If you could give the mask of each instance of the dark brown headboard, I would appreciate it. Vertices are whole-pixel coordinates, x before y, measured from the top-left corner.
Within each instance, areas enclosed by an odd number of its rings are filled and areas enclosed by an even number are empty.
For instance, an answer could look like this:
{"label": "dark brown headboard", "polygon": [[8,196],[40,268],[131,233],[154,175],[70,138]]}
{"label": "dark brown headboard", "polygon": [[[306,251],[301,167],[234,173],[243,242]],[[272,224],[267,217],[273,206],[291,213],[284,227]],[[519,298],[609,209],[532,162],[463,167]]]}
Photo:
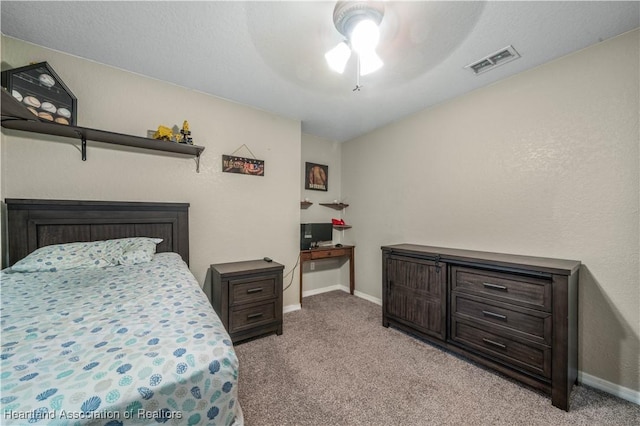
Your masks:
{"label": "dark brown headboard", "polygon": [[5,199],[8,218],[8,266],[12,265],[36,249],[47,245],[81,241],[91,241],[140,236],[162,238],[163,242],[157,245],[157,252],[175,252],[180,254],[185,262],[189,263],[189,254],[188,203],[124,202],[52,200],[18,199]]}

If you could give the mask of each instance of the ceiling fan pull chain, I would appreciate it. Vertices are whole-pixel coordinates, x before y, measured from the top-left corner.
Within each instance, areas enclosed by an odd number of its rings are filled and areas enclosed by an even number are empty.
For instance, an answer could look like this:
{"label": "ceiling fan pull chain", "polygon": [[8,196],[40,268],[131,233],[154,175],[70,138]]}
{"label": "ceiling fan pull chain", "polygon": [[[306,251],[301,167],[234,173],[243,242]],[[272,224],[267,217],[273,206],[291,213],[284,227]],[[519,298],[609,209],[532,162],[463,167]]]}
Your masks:
{"label": "ceiling fan pull chain", "polygon": [[361,88],[360,83],[360,56],[358,53],[357,57],[357,61],[356,78],[356,85],[354,89],[353,90],[354,92],[357,91],[359,92]]}

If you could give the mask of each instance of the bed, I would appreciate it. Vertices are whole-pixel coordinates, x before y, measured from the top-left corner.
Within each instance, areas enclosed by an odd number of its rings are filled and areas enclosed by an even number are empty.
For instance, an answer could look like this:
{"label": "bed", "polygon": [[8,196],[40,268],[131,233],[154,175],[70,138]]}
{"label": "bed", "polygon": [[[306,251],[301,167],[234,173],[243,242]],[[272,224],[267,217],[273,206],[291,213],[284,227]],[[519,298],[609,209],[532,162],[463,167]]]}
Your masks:
{"label": "bed", "polygon": [[242,412],[237,399],[238,362],[229,336],[188,267],[188,204],[33,200],[6,199],[9,267],[0,272],[1,367],[0,402],[2,406],[1,424],[93,424],[97,425],[158,424],[190,425],[194,424],[243,425]]}

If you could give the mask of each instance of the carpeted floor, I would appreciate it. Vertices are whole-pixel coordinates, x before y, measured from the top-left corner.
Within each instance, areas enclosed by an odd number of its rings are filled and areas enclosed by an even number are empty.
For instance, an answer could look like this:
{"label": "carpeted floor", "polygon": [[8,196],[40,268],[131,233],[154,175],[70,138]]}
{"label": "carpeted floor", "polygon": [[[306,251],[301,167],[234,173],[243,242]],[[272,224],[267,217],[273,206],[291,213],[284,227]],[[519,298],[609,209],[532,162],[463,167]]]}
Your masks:
{"label": "carpeted floor", "polygon": [[640,425],[640,406],[584,386],[575,386],[571,396],[571,411],[567,413],[552,406],[549,398],[506,378],[391,328],[382,327],[380,306],[340,291],[304,298],[302,310],[284,314],[284,335],[274,335],[237,345],[236,351],[240,361],[239,397],[247,426],[286,425],[423,425],[449,424],[473,425],[553,425],[570,424],[599,425]]}

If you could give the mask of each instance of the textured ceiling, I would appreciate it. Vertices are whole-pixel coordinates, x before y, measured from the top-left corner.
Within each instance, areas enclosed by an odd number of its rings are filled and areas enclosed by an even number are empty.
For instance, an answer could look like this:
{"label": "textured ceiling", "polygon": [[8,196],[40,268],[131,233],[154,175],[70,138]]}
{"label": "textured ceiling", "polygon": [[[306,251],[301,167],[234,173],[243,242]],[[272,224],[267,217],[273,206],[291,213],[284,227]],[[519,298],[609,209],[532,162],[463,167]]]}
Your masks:
{"label": "textured ceiling", "polygon": [[[481,2],[433,1],[399,2],[386,0],[379,53],[386,64],[382,69],[361,79],[362,91],[352,92],[356,82],[354,63],[350,63],[342,76],[330,71],[324,61],[323,54],[342,39],[333,25],[332,14],[335,2],[286,1],[266,2],[155,2],[27,2],[1,1],[1,32],[9,36],[238,102],[301,121],[303,132],[338,141],[348,140],[418,111],[620,34],[640,26],[640,2],[544,1]],[[512,44],[522,57],[477,77],[463,67]]]}

